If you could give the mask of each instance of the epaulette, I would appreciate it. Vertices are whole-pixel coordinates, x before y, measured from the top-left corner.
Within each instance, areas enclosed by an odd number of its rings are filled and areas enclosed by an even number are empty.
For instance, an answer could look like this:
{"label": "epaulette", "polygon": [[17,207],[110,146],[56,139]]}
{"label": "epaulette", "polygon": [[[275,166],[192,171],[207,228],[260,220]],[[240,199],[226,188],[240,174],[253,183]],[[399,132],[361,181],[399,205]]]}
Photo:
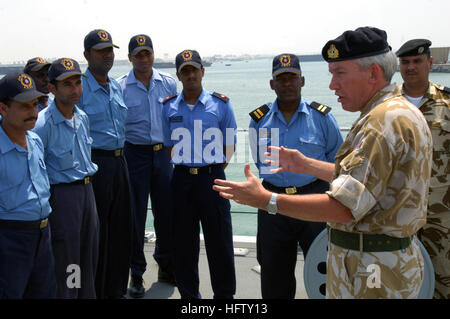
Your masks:
{"label": "epaulette", "polygon": [[177,97],[178,94],[174,94],[176,95],[169,96],[166,98],[165,99],[162,103],[163,104],[164,104],[176,97]]}
{"label": "epaulette", "polygon": [[249,113],[249,114],[253,120],[257,123],[268,113],[270,109],[267,105],[268,104],[265,104]]}
{"label": "epaulette", "polygon": [[331,110],[331,108],[325,105],[317,103],[318,102],[312,102],[310,105],[311,107],[324,115],[328,114]]}
{"label": "epaulette", "polygon": [[229,98],[226,96],[222,94],[215,92],[213,92],[212,96],[213,96],[220,99],[221,100],[226,103],[228,103],[229,102]]}

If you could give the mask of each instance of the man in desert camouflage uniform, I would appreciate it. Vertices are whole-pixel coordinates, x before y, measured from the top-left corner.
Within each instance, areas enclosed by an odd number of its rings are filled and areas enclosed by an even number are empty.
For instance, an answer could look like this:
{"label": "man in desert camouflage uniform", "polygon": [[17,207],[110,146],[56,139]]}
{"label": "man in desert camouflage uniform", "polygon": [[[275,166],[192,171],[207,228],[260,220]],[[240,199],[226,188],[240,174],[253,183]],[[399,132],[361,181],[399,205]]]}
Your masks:
{"label": "man in desert camouflage uniform", "polygon": [[432,134],[433,142],[433,156],[432,169],[429,192],[427,223],[418,234],[426,249],[429,254],[435,270],[435,285],[434,298],[450,299],[450,165],[450,89],[433,83],[429,82],[429,73],[433,64],[433,58],[430,53],[431,40],[423,39],[413,39],[403,44],[396,53],[400,61],[400,70],[404,83],[400,88],[402,93],[411,103],[415,104],[424,115]]}
{"label": "man in desert camouflage uniform", "polygon": [[216,180],[215,190],[220,191],[222,196],[249,205],[305,220],[328,222],[330,243],[328,251],[327,274],[327,298],[417,298],[424,274],[424,262],[415,234],[426,222],[427,195],[431,168],[432,148],[431,133],[420,111],[400,95],[396,85],[390,83],[397,66],[397,59],[387,42],[386,32],[375,28],[365,27],[344,33],[324,46],[322,55],[329,65],[332,76],[330,87],[339,98],[344,110],[361,113],[336,156],[334,164],[323,162],[307,157],[296,150],[272,147],[271,151],[278,150],[278,155],[269,155],[280,160],[268,160],[272,164],[280,164],[273,172],[289,171],[312,175],[331,182],[330,191],[325,194],[303,195],[277,195],[265,190],[250,170],[247,163],[245,170],[247,181],[239,183]]}

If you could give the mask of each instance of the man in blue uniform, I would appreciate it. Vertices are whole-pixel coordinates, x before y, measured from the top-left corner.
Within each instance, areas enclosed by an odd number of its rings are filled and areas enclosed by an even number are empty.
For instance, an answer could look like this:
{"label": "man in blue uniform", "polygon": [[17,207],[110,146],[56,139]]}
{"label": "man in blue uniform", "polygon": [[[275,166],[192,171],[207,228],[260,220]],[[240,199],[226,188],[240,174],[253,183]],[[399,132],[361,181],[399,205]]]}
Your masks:
{"label": "man in blue uniform", "polygon": [[44,94],[36,90],[35,83],[29,75],[22,73],[11,73],[0,79],[0,113],[2,117],[0,125],[0,298],[54,298],[56,291],[55,264],[51,244],[50,228],[48,224],[48,217],[51,211],[49,202],[50,194],[50,187],[44,160],[44,149],[40,138],[34,133],[30,131],[34,126],[38,115],[37,99]]}
{"label": "man in blue uniform", "polygon": [[[67,58],[62,58],[53,62],[49,69],[49,89],[55,98],[49,107],[40,112],[34,131],[39,135],[44,145],[45,161],[48,171],[51,193],[50,202],[52,209],[52,213],[49,219],[52,231],[52,244],[55,257],[57,282],[57,298],[73,299],[80,298],[95,298],[95,278],[98,256],[98,218],[91,179],[97,170],[97,165],[91,161],[91,149],[92,139],[89,132],[89,121],[87,115],[75,105],[80,99],[82,92],[81,71],[77,61]],[[68,280],[71,274],[79,276],[79,280]]]}
{"label": "man in blue uniform", "polygon": [[130,187],[127,166],[123,151],[125,139],[125,122],[127,111],[119,84],[107,75],[114,64],[114,54],[113,47],[118,47],[113,44],[111,36],[106,30],[92,30],[84,39],[84,55],[89,65],[82,80],[83,90],[82,97],[78,106],[89,116],[91,135],[93,139],[92,148],[92,161],[98,165],[98,171],[92,179],[100,225],[99,258],[96,279],[96,290],[97,298],[123,298],[127,290],[131,251],[131,233],[132,229],[130,193]]}
{"label": "man in blue uniform", "polygon": [[[48,78],[48,74],[49,68],[51,63],[48,62],[44,59],[40,57],[35,57],[28,60],[23,72],[30,75],[33,79],[35,83],[37,90],[42,93],[49,94],[48,84],[49,82]],[[38,98],[38,107],[40,111],[48,106],[51,102],[48,95],[46,95]]]}
{"label": "man in blue uniform", "polygon": [[[301,73],[299,60],[296,55],[286,53],[276,56],[273,60],[272,77],[270,85],[277,95],[277,99],[272,103],[266,104],[250,112],[251,119],[249,127],[249,135],[251,143],[252,154],[259,171],[259,175],[263,180],[262,185],[267,189],[275,193],[296,194],[323,193],[329,189],[329,183],[308,175],[285,172],[274,174],[269,173],[271,167],[265,164],[264,153],[270,145],[283,146],[293,149],[297,149],[303,153],[320,160],[334,163],[334,156],[343,142],[339,128],[333,116],[329,112],[331,108],[308,100],[301,96],[301,88],[305,85],[305,80]],[[319,223],[304,221],[279,214],[275,215],[260,209],[258,213],[257,256],[258,261],[261,266],[261,289],[263,298],[294,298],[296,290],[295,268],[297,259],[297,247],[300,246],[305,257],[314,239],[325,227],[325,223]]]}
{"label": "man in blue uniform", "polygon": [[162,103],[166,97],[176,94],[176,82],[172,77],[153,68],[154,54],[151,38],[147,35],[141,34],[131,37],[129,44],[129,59],[133,66],[132,71],[117,80],[122,89],[125,103],[128,108],[128,112],[125,129],[125,135],[126,141],[124,150],[127,161],[132,191],[134,228],[133,233],[133,248],[131,262],[131,280],[129,292],[130,296],[136,298],[143,297],[145,292],[142,277],[146,269],[146,261],[144,253],[144,243],[145,227],[147,216],[148,198],[150,193],[156,238],[155,251],[153,255],[159,266],[158,277],[159,281],[173,282],[171,259],[171,228],[173,212],[170,184],[173,169],[168,152],[164,148],[163,144],[164,140],[162,128]]}
{"label": "man in blue uniform", "polygon": [[198,262],[199,254],[199,222],[201,222],[206,246],[214,298],[232,298],[236,288],[230,207],[230,203],[216,194],[212,189],[214,178],[225,178],[224,170],[234,151],[236,135],[236,123],[232,107],[227,97],[217,93],[210,93],[202,89],[202,79],[205,71],[199,53],[193,50],[185,50],[176,56],[177,77],[182,82],[183,90],[181,94],[167,98],[163,109],[164,131],[164,143],[171,153],[171,161],[175,166],[172,182],[174,201],[174,272],[176,283],[182,298],[201,298],[199,291]]}

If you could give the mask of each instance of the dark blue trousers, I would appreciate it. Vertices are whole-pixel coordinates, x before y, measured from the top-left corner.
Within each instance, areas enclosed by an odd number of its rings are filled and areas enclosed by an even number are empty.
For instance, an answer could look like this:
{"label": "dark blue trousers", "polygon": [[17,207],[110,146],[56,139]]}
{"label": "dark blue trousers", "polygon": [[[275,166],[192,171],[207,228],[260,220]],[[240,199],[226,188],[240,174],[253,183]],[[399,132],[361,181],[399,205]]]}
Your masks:
{"label": "dark blue trousers", "polygon": [[172,251],[173,200],[170,186],[170,182],[173,172],[173,166],[170,162],[170,157],[166,148],[155,151],[151,146],[138,146],[127,143],[125,145],[125,154],[127,162],[132,193],[133,215],[133,246],[131,262],[131,270],[132,274],[142,276],[146,270],[147,265],[144,253],[144,243],[145,227],[147,216],[148,199],[150,194],[156,237],[155,250],[153,256],[161,269],[166,272],[172,273],[171,255]]}
{"label": "dark blue trousers", "polygon": [[51,245],[51,235],[50,226],[41,229],[23,230],[0,228],[0,299],[44,299],[56,297],[56,288],[55,263]]}
{"label": "dark blue trousers", "polygon": [[131,198],[128,171],[126,161],[124,156],[117,157],[98,155],[93,150],[92,155],[92,161],[98,165],[98,172],[93,176],[92,181],[95,196],[100,228],[99,237],[99,255],[96,279],[96,290],[97,298],[101,299],[110,298],[117,298],[125,295],[127,291],[131,253],[132,229]]}
{"label": "dark blue trousers", "polygon": [[172,187],[174,194],[174,270],[177,286],[182,298],[187,298],[191,299],[200,298],[198,266],[200,245],[200,222],[204,233],[205,244],[211,279],[211,283],[215,298],[232,298],[235,293],[236,287],[230,206],[229,201],[219,196],[219,193],[213,190],[214,179],[226,179],[222,165],[212,167],[211,173],[201,173],[197,175],[193,175],[178,166],[175,167],[172,183]]}
{"label": "dark blue trousers", "polygon": [[[51,193],[50,202],[52,209],[52,213],[49,217],[52,233],[52,244],[55,258],[57,283],[57,298],[70,299],[96,299],[95,284],[95,277],[97,269],[98,257],[99,231],[99,223],[94,194],[92,184],[83,185],[65,184],[51,185]],[[68,265],[78,265],[80,277],[79,284],[79,288],[73,285],[68,286],[67,281],[69,276],[76,274],[76,270],[70,268],[68,273]]]}
{"label": "dark blue trousers", "polygon": [[[302,250],[305,257],[310,246],[319,233],[326,227],[326,223],[320,223],[305,221],[278,214],[272,215],[263,210],[258,210],[257,256],[257,259],[261,267],[261,286],[262,298],[267,299],[295,299],[296,287],[295,269],[297,260],[298,245]],[[302,189],[301,194],[323,193],[329,189],[329,184],[323,181],[319,181],[314,182],[309,186]]]}

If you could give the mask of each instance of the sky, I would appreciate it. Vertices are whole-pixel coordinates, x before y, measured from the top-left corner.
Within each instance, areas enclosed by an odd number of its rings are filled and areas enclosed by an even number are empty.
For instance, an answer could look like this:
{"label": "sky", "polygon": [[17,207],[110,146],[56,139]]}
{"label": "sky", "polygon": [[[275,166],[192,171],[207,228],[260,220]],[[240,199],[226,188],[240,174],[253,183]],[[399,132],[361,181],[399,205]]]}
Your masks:
{"label": "sky", "polygon": [[127,0],[123,1],[107,0],[0,0],[0,63],[24,61],[37,56],[48,58],[70,57],[84,63],[83,42],[85,35],[94,29],[104,29],[110,33],[114,43],[121,47],[115,51],[117,59],[127,59],[129,39],[134,35],[144,33],[152,38],[156,58],[174,59],[175,55],[185,49],[196,49],[202,57],[218,54],[265,54],[274,55],[286,52],[300,54],[318,54],[328,40],[334,39],[347,30],[353,30],[361,26],[374,26],[385,30],[388,35],[388,41],[395,51],[406,41],[415,38],[429,38],[433,43],[432,47],[450,46],[449,0],[308,0],[220,0]]}

